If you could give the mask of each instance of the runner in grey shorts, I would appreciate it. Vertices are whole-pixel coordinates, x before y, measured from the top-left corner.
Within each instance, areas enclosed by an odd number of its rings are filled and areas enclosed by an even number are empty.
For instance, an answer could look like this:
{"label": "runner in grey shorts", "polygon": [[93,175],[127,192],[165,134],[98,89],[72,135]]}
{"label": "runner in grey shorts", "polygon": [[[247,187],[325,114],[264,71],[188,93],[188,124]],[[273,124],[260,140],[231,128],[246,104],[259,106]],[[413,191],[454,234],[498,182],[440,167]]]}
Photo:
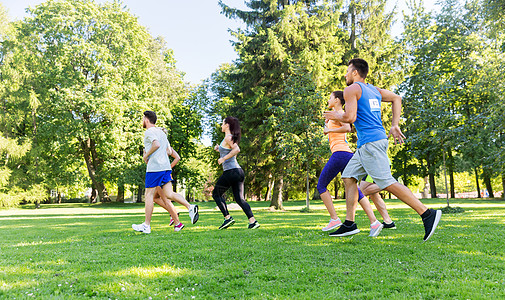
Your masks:
{"label": "runner in grey shorts", "polygon": [[[344,97],[346,105],[345,112],[328,111],[324,113],[326,119],[347,123],[354,123],[358,138],[357,145],[358,149],[343,171],[342,176],[346,191],[346,219],[343,225],[336,231],[329,235],[338,237],[352,235],[360,232],[354,221],[358,195],[357,181],[368,174],[380,188],[386,190],[411,207],[421,216],[425,230],[424,241],[428,240],[433,234],[440,220],[442,212],[438,210],[429,209],[405,186],[399,183],[392,177],[387,156],[388,138],[393,135],[395,143],[403,143],[404,136],[401,131],[399,125],[401,110],[401,97],[393,92],[364,83],[369,70],[368,64],[364,59],[354,58],[349,63],[345,77],[348,87],[344,89]],[[381,101],[391,102],[393,115],[391,129],[387,136],[381,118]]]}
{"label": "runner in grey shorts", "polygon": [[379,187],[382,190],[397,182],[395,178],[392,175],[390,169],[390,164],[387,155],[388,139],[382,139],[377,141],[368,143],[359,147],[342,173],[342,178],[354,178],[358,181],[364,178],[368,174],[372,177],[374,181]]}

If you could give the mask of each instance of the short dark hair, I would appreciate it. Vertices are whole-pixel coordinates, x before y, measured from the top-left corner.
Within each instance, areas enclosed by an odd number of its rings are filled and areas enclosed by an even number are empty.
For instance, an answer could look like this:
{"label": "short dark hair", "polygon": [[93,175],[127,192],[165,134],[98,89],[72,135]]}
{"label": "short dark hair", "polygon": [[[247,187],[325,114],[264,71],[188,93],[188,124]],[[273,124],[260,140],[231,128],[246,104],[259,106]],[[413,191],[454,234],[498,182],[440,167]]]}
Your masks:
{"label": "short dark hair", "polygon": [[364,79],[365,79],[369,71],[369,67],[367,62],[363,59],[358,58],[354,58],[349,61],[348,66],[352,65],[355,70],[357,70],[359,75]]}
{"label": "short dark hair", "polygon": [[342,105],[346,104],[345,103],[343,91],[335,91],[331,93],[333,94],[331,95],[333,95],[335,99],[339,99],[341,104]]}
{"label": "short dark hair", "polygon": [[153,111],[146,111],[143,113],[145,117],[149,120],[151,124],[156,124],[157,118],[156,113]]}

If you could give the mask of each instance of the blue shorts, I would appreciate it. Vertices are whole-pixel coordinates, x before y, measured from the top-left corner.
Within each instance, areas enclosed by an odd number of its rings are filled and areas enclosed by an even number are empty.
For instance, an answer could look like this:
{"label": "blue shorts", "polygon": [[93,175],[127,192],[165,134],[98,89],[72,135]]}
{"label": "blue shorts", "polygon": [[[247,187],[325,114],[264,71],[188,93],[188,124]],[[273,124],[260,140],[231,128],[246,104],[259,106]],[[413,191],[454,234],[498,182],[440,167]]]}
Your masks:
{"label": "blue shorts", "polygon": [[167,183],[173,181],[172,174],[171,176],[172,171],[170,170],[165,170],[167,171],[153,172],[148,172],[146,173],[145,182],[145,188],[154,188],[159,186],[162,187]]}

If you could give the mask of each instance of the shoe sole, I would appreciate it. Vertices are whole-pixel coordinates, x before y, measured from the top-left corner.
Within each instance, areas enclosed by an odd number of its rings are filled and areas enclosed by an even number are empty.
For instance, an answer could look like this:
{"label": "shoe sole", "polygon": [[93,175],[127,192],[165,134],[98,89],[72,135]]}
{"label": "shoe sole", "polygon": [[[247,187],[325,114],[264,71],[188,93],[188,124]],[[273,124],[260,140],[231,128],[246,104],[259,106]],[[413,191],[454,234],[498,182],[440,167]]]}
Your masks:
{"label": "shoe sole", "polygon": [[434,234],[435,230],[437,227],[442,215],[442,211],[440,210],[435,210],[436,214],[432,229],[431,230],[430,234],[423,240],[426,241]]}
{"label": "shoe sole", "polygon": [[192,220],[192,224],[194,224],[198,221],[199,217],[198,209],[198,205],[195,205],[194,210],[195,211],[194,216]]}
{"label": "shoe sole", "polygon": [[184,224],[177,230],[176,231],[174,227],[175,232],[178,232],[182,230],[185,226]]}
{"label": "shoe sole", "polygon": [[343,237],[353,235],[358,233],[361,231],[358,229],[357,229],[347,232],[339,234],[331,234],[328,236],[337,237]]}
{"label": "shoe sole", "polygon": [[374,232],[373,236],[371,232],[369,236],[370,237],[377,237],[381,232],[383,228],[384,228],[382,224],[381,224],[379,229],[376,230],[376,232]]}
{"label": "shoe sole", "polygon": [[226,226],[219,227],[219,230],[225,229],[229,227],[235,223],[235,220],[233,220],[233,221],[225,225]]}
{"label": "shoe sole", "polygon": [[337,225],[336,225],[330,228],[324,227],[326,228],[322,228],[322,231],[325,232],[330,231],[339,227],[343,224],[342,223]]}

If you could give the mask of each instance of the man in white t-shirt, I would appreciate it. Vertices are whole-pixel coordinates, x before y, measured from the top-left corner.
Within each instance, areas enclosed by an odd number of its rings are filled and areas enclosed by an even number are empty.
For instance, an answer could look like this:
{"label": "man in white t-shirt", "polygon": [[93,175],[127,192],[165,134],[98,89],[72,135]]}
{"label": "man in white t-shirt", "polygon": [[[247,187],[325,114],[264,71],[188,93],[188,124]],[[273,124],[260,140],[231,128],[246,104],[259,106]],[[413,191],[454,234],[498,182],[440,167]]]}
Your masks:
{"label": "man in white t-shirt", "polygon": [[143,127],[146,128],[144,139],[145,150],[144,151],[143,160],[147,163],[147,167],[145,181],[145,222],[141,224],[132,224],[132,228],[136,231],[147,233],[151,232],[150,224],[154,205],[154,196],[156,191],[156,187],[161,187],[161,190],[168,199],[173,200],[183,205],[188,209],[192,224],[197,223],[199,216],[198,209],[198,205],[191,205],[180,195],[174,192],[171,183],[173,180],[171,174],[172,172],[169,157],[167,152],[171,150],[167,137],[163,131],[155,126],[157,119],[155,112],[151,111],[145,111],[143,118]]}

